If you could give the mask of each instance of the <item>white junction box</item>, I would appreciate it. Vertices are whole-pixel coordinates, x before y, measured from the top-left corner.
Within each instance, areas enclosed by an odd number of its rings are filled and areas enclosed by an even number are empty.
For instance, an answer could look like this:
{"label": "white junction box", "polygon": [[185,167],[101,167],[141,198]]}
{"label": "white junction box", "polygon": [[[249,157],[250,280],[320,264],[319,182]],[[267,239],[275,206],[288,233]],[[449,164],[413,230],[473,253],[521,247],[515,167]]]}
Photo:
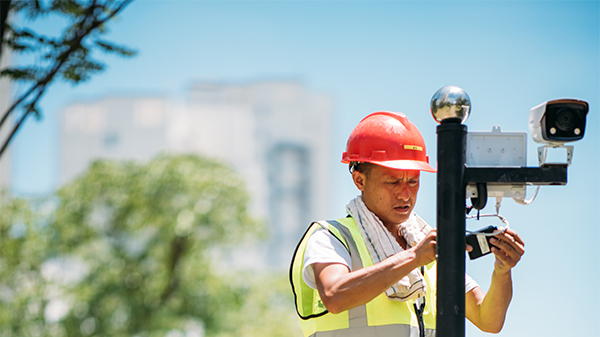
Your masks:
{"label": "white junction box", "polygon": [[[527,163],[527,132],[502,132],[499,126],[494,126],[491,132],[468,132],[466,146],[466,167],[526,167]],[[487,183],[488,197],[506,197],[523,199],[526,195],[526,188],[525,184],[512,184],[504,185]],[[478,197],[475,183],[467,185],[466,194],[467,197]]]}

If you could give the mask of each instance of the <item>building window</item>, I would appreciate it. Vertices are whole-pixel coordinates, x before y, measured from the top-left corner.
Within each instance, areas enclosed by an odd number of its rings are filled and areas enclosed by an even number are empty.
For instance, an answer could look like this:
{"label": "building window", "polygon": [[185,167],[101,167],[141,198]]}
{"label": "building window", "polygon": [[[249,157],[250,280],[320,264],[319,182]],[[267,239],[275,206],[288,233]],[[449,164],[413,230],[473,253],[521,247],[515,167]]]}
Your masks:
{"label": "building window", "polygon": [[119,142],[119,136],[117,132],[109,132],[104,136],[103,141],[103,145],[106,150],[112,150],[116,148]]}

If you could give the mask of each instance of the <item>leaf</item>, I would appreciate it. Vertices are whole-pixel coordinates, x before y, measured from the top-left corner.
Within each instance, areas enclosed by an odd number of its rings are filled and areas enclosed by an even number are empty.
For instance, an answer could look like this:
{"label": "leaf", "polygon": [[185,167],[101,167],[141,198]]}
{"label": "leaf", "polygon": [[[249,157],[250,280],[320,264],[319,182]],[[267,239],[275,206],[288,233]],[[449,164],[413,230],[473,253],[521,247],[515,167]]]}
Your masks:
{"label": "leaf", "polygon": [[38,42],[44,45],[47,45],[55,48],[60,47],[60,45],[61,41],[56,39],[43,36],[39,35],[41,36],[37,36],[36,38]]}
{"label": "leaf", "polygon": [[42,14],[48,13],[44,8],[43,9],[39,0],[31,0],[27,1],[11,1],[11,8],[15,13],[18,12],[24,11],[26,16],[30,19],[33,19]]}
{"label": "leaf", "polygon": [[89,80],[93,73],[102,71],[104,69],[104,65],[98,62],[85,59],[77,59],[69,62],[61,72],[62,75],[65,80],[75,83],[77,83]]}
{"label": "leaf", "polygon": [[83,7],[79,2],[72,0],[54,0],[51,5],[50,8],[51,11],[56,11],[61,13],[70,15],[77,16],[83,15],[86,11],[88,7]]}
{"label": "leaf", "polygon": [[6,35],[3,42],[4,42],[6,46],[16,52],[20,52],[31,51],[35,49],[34,41],[30,38],[32,38],[34,34],[26,30],[14,30],[11,26],[7,24],[6,27]]}
{"label": "leaf", "polygon": [[6,46],[10,49],[15,52],[22,53],[35,50],[35,47],[27,44],[18,43],[13,39],[7,39],[5,42]]}
{"label": "leaf", "polygon": [[128,48],[123,46],[119,46],[106,41],[105,41],[98,40],[94,43],[106,52],[120,54],[118,55],[129,57],[133,56],[137,54],[137,51]]}
{"label": "leaf", "polygon": [[35,68],[26,68],[28,67],[19,68],[13,67],[15,68],[7,68],[3,69],[0,73],[0,77],[7,77],[14,81],[33,81],[37,80],[37,76],[39,73],[39,69]]}
{"label": "leaf", "polygon": [[11,33],[15,38],[35,38],[35,33],[32,32],[26,29],[21,29],[23,30],[12,30]]}

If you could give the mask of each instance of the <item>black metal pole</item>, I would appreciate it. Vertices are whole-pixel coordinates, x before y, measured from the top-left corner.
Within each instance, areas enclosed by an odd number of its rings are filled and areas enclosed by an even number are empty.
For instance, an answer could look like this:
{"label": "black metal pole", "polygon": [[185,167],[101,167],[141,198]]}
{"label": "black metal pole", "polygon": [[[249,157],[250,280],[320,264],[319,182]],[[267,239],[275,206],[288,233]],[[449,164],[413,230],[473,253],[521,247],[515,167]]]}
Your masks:
{"label": "black metal pole", "polygon": [[465,337],[465,200],[466,196],[464,178],[466,155],[465,156],[467,128],[458,118],[451,118],[442,121],[437,127],[437,163],[438,167],[437,180],[437,271],[437,315],[436,328],[438,337]]}

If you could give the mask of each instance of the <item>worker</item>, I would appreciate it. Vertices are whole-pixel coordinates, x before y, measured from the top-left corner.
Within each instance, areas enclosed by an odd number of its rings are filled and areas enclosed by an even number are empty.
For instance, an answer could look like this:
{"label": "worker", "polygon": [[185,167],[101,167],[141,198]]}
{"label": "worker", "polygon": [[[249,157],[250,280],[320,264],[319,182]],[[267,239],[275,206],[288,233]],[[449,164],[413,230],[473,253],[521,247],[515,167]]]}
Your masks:
{"label": "worker", "polygon": [[[415,336],[435,336],[436,312],[436,229],[432,228],[413,211],[420,183],[420,171],[437,172],[429,163],[423,138],[416,126],[403,114],[391,112],[376,112],[364,118],[351,133],[341,162],[349,164],[352,180],[361,193],[346,206],[348,216],[334,221],[317,221],[311,225],[298,245],[292,261],[290,276],[300,322],[305,336]],[[524,252],[524,242],[514,230],[499,231],[491,240],[495,261],[491,284],[486,295],[470,277],[465,275],[465,310],[467,319],[483,331],[496,333],[501,331],[512,295],[511,269],[517,264]]]}

